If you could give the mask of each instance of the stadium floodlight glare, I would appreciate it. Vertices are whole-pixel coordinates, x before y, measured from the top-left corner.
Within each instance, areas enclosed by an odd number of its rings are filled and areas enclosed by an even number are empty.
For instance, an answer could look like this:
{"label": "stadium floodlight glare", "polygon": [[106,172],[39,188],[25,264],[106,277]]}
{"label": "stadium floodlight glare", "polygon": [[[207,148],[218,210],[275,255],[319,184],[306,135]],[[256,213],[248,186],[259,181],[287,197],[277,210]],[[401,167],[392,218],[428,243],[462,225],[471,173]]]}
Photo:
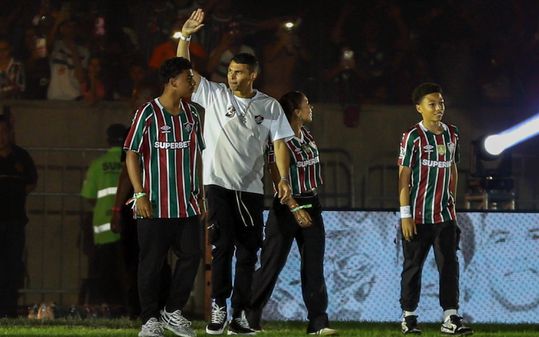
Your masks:
{"label": "stadium floodlight glare", "polygon": [[500,133],[486,137],[483,144],[486,151],[490,154],[495,156],[498,155],[507,149],[526,140],[539,134],[539,114],[534,116]]}

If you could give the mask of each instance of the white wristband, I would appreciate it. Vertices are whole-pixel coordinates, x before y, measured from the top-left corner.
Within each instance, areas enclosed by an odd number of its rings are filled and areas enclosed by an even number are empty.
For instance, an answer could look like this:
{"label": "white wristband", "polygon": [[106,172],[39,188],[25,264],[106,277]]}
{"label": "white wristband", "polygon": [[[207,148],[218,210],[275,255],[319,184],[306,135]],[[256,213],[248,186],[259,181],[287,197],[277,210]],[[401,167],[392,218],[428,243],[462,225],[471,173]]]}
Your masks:
{"label": "white wristband", "polygon": [[400,206],[400,217],[401,219],[408,218],[412,218],[411,209],[412,208],[408,205],[406,206]]}
{"label": "white wristband", "polygon": [[191,36],[189,36],[185,37],[180,31],[179,34],[180,35],[178,35],[181,40],[186,41],[187,41],[187,42],[191,40]]}

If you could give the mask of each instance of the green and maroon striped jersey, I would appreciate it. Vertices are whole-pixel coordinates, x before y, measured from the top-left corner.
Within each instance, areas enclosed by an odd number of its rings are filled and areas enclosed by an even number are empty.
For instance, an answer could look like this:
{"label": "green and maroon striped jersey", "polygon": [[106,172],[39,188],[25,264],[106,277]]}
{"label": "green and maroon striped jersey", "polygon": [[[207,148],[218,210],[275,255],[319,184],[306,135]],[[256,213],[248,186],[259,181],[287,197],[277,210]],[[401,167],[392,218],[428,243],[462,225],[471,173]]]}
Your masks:
{"label": "green and maroon striped jersey", "polygon": [[148,195],[152,206],[154,218],[182,218],[201,214],[197,199],[199,192],[199,180],[197,166],[198,159],[204,146],[200,121],[198,114],[194,106],[182,101],[182,112],[176,116],[168,113],[157,98],[143,105],[136,113],[129,132],[124,144],[124,149],[133,151],[141,155],[143,188]]}
{"label": "green and maroon striped jersey", "polygon": [[415,223],[438,223],[456,219],[454,199],[450,192],[451,166],[459,161],[459,133],[456,126],[443,124],[443,132],[438,135],[431,132],[421,123],[417,124],[403,134],[398,161],[398,165],[412,168],[410,192],[410,200],[412,213]]}
{"label": "green and maroon striped jersey", "polygon": [[[303,127],[301,129],[301,138],[295,137],[291,137],[285,141],[290,153],[290,168],[289,179],[292,189],[292,194],[298,194],[310,191],[319,186],[323,183],[321,174],[321,170],[319,156],[319,152],[313,137],[307,129]],[[275,162],[275,157],[273,144],[269,143],[267,155],[269,164]]]}

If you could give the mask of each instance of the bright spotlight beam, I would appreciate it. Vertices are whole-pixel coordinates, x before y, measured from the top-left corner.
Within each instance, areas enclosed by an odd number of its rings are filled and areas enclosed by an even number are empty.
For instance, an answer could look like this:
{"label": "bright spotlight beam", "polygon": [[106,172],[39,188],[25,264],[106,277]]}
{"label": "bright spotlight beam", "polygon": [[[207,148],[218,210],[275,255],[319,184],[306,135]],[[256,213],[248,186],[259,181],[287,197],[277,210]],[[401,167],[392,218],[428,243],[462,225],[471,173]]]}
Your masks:
{"label": "bright spotlight beam", "polygon": [[486,137],[483,145],[487,152],[492,155],[498,155],[507,149],[526,140],[539,134],[539,114],[534,116],[502,132],[497,134]]}

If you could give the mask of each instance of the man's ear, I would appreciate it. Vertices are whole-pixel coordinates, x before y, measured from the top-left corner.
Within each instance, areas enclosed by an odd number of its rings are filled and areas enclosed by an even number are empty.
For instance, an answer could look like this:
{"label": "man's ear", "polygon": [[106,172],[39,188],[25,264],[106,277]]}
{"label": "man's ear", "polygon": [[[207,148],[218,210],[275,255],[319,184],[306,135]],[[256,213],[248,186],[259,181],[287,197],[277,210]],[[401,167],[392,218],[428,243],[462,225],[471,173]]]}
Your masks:
{"label": "man's ear", "polygon": [[416,109],[418,113],[422,114],[421,108],[419,104],[416,104]]}

